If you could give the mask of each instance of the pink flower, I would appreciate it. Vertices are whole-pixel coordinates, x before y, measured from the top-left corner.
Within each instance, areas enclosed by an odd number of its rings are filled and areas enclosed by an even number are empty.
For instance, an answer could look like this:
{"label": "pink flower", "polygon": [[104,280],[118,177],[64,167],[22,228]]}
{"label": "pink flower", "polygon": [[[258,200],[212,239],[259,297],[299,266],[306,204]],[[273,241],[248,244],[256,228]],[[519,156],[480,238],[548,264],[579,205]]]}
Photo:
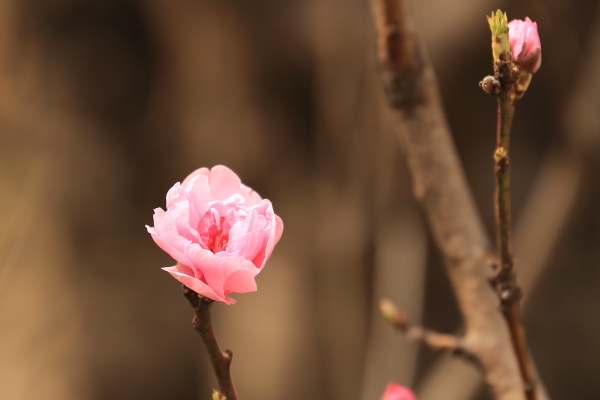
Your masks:
{"label": "pink flower", "polygon": [[541,42],[538,34],[537,23],[533,22],[527,17],[525,21],[519,20],[513,20],[508,24],[509,30],[509,39],[512,53],[516,64],[531,73],[535,73],[539,68],[541,64]]}
{"label": "pink flower", "polygon": [[416,400],[415,396],[411,390],[398,384],[394,382],[390,382],[381,400]]}
{"label": "pink flower", "polygon": [[168,191],[166,200],[167,210],[159,208],[154,210],[154,227],[145,226],[157,245],[177,261],[177,265],[163,269],[168,272],[176,279],[196,292],[211,299],[231,304],[236,302],[227,294],[248,292],[257,290],[255,278],[264,266],[284,230],[282,220],[274,213],[271,201],[262,198],[250,188],[242,184],[238,176],[227,167],[218,165],[209,170],[205,168],[197,169],[181,183],[177,183]]}

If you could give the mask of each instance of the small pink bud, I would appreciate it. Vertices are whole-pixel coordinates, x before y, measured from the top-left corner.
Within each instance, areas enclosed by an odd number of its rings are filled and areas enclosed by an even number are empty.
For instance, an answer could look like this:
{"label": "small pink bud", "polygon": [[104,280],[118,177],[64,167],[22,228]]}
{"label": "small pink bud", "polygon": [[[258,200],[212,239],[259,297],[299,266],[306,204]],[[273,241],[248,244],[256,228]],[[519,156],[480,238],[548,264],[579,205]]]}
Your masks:
{"label": "small pink bud", "polygon": [[538,32],[537,23],[533,22],[527,17],[525,21],[519,20],[513,20],[508,23],[509,33],[509,39],[512,53],[514,60],[517,65],[531,73],[535,73],[539,68],[541,64],[541,44]]}
{"label": "small pink bud", "polygon": [[390,382],[386,389],[386,390],[381,400],[416,400],[415,396],[411,390],[398,384],[394,382]]}

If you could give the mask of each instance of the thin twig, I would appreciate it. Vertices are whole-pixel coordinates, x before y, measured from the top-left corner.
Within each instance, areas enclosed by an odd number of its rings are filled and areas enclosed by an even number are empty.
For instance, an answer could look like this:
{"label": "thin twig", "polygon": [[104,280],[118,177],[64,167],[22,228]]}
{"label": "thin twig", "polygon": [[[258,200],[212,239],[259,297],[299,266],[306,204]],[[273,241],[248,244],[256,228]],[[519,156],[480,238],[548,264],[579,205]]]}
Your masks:
{"label": "thin twig", "polygon": [[184,295],[194,310],[195,315],[192,321],[192,325],[201,337],[208,351],[212,366],[218,382],[220,390],[227,400],[236,400],[236,396],[230,372],[230,367],[232,360],[233,353],[229,350],[221,351],[212,328],[210,312],[210,307],[214,301],[198,294],[184,285],[182,289]]}
{"label": "thin twig", "polygon": [[514,112],[514,106],[508,96],[502,96],[498,98],[498,120],[497,147],[494,156],[496,162],[495,169],[496,182],[495,205],[495,209],[497,232],[497,247],[501,273],[506,274],[506,280],[514,281],[514,265],[512,253],[511,230],[510,193],[510,169],[509,148],[510,128],[512,123]]}
{"label": "thin twig", "polygon": [[527,399],[536,400],[538,391],[537,379],[534,367],[531,360],[520,316],[520,306],[521,292],[517,285],[512,252],[510,200],[510,168],[509,147],[510,129],[514,113],[514,104],[508,95],[501,95],[498,99],[498,125],[495,173],[496,177],[495,202],[495,209],[497,233],[497,244],[499,265],[496,278],[496,285],[502,305],[503,314],[507,322],[513,346],[519,365]]}
{"label": "thin twig", "polygon": [[524,399],[524,392],[517,361],[512,348],[509,333],[501,314],[497,311],[498,301],[495,294],[487,283],[487,273],[491,260],[490,246],[466,182],[445,118],[432,68],[424,54],[423,48],[415,39],[416,35],[407,22],[404,2],[396,0],[373,0],[379,59],[390,106],[396,118],[398,135],[407,155],[409,167],[413,180],[413,190],[425,213],[436,243],[443,255],[447,273],[452,283],[465,324],[464,346],[478,357],[486,377],[497,399],[504,400]]}
{"label": "thin twig", "polygon": [[462,356],[468,360],[472,361],[476,361],[476,356],[464,347],[462,338],[458,336],[436,332],[422,327],[411,324],[404,313],[395,306],[394,303],[387,299],[381,299],[379,303],[379,308],[382,315],[396,330],[400,332],[409,339],[435,351],[447,351]]}
{"label": "thin twig", "polygon": [[496,148],[494,155],[495,188],[494,205],[496,228],[497,256],[499,265],[496,266],[496,275],[493,280],[502,305],[502,312],[508,326],[514,351],[517,358],[527,400],[537,400],[539,391],[538,380],[535,367],[531,358],[520,316],[520,300],[523,294],[517,284],[516,274],[512,249],[512,242],[510,186],[510,133],[515,110],[515,83],[519,78],[520,69],[514,66],[510,53],[504,52],[494,64],[495,78],[499,84],[499,90],[496,94],[498,106],[497,121]]}

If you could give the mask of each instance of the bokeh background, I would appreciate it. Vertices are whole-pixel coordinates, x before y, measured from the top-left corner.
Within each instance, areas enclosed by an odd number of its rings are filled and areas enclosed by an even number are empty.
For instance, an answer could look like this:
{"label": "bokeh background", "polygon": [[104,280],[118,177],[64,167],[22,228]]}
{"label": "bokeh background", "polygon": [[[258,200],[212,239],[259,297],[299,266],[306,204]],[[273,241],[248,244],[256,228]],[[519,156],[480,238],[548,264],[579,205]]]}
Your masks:
{"label": "bokeh background", "polygon": [[[202,344],[190,325],[192,314],[177,282],[159,269],[173,262],[155,246],[143,225],[152,223],[153,208],[163,207],[167,190],[196,168],[224,164],[235,170],[244,182],[269,199],[285,223],[285,234],[260,278],[258,292],[236,296],[236,306],[214,305],[213,313],[221,345],[234,350],[233,374],[241,400],[377,400],[390,379],[416,388],[422,400],[489,399],[473,367],[415,346],[392,332],[374,311],[378,297],[391,297],[415,321],[447,333],[460,329],[460,319],[437,252],[411,195],[411,187],[377,73],[368,0],[0,0],[0,398],[14,400],[165,400],[208,399],[214,380]],[[497,8],[508,11],[509,19],[529,16],[539,23],[543,49],[542,67],[518,107],[513,132],[513,189],[517,263],[526,292],[525,325],[541,374],[555,400],[600,398],[600,181],[600,9],[597,1],[579,0],[520,1],[420,0],[412,8],[435,65],[454,137],[488,231],[492,233],[492,159],[495,125],[495,101],[478,88],[479,79],[492,72],[489,29],[484,16]]]}

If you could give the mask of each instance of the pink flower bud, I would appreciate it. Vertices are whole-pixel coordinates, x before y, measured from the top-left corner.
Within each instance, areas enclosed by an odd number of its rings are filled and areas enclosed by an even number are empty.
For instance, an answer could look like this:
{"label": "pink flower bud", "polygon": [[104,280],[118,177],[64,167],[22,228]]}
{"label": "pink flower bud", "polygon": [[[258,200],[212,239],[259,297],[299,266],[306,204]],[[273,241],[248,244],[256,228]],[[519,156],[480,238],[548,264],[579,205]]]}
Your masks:
{"label": "pink flower bud", "polygon": [[274,212],[270,201],[262,198],[250,188],[242,184],[238,176],[226,166],[215,166],[210,170],[203,168],[196,170],[181,183],[176,183],[167,193],[167,210],[156,208],[154,216],[154,227],[146,227],[156,244],[178,262],[174,267],[162,268],[189,288],[206,297],[233,305],[235,301],[227,293],[244,293],[256,290],[255,276],[261,271],[283,232],[283,222]]}
{"label": "pink flower bud", "polygon": [[390,382],[381,400],[416,400],[415,396],[411,390],[398,384],[394,382]]}
{"label": "pink flower bud", "polygon": [[533,22],[527,17],[525,21],[519,20],[513,20],[508,23],[510,45],[514,60],[517,65],[531,73],[535,73],[539,68],[541,64],[541,42],[538,34],[537,23]]}

